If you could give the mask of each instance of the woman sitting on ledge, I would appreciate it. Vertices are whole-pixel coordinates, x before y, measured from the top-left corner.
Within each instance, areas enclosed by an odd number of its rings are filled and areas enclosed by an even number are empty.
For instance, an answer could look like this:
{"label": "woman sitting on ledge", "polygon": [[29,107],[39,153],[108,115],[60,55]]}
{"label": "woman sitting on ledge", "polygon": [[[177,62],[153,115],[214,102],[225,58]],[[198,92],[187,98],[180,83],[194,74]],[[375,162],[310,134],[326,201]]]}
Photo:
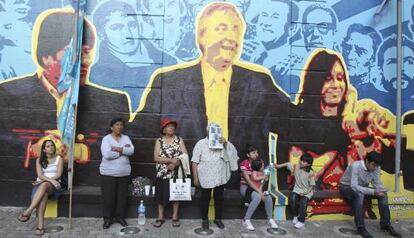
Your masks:
{"label": "woman sitting on ledge", "polygon": [[62,174],[64,162],[62,157],[56,154],[56,148],[55,143],[51,140],[45,140],[42,145],[40,157],[36,161],[36,168],[37,178],[33,185],[31,204],[17,219],[22,222],[27,222],[30,218],[32,212],[36,207],[37,219],[37,225],[34,233],[39,236],[44,235],[44,216],[49,195],[53,195],[57,198],[59,195],[59,191],[61,188],[60,178]]}

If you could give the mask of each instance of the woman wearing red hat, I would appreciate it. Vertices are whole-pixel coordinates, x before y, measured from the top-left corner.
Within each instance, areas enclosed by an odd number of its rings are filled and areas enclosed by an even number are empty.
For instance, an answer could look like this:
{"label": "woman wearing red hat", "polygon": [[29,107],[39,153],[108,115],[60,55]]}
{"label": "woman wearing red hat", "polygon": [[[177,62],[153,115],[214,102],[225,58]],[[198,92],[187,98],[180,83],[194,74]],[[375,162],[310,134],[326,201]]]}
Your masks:
{"label": "woman wearing red hat", "polygon": [[[174,177],[176,169],[182,164],[186,174],[190,174],[189,166],[185,166],[185,164],[189,164],[188,159],[188,154],[184,143],[181,137],[177,136],[175,133],[177,125],[177,122],[167,118],[161,121],[160,129],[161,137],[156,140],[154,151],[154,160],[156,163],[156,180],[155,184],[156,188],[155,196],[155,200],[158,205],[158,217],[154,223],[154,227],[161,227],[164,222],[164,208],[169,202],[169,179]],[[180,227],[179,217],[178,219],[179,202],[177,201],[171,203],[173,208],[172,223],[173,227]]]}

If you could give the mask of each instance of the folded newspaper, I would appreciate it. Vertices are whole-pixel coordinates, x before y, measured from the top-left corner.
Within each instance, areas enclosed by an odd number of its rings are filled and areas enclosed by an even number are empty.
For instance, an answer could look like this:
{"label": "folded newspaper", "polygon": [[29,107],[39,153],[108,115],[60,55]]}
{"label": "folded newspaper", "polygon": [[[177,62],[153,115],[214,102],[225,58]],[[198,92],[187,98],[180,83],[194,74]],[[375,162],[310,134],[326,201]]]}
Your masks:
{"label": "folded newspaper", "polygon": [[222,136],[222,129],[218,126],[213,125],[209,127],[209,148],[212,149],[223,149],[223,144],[220,143],[219,140]]}

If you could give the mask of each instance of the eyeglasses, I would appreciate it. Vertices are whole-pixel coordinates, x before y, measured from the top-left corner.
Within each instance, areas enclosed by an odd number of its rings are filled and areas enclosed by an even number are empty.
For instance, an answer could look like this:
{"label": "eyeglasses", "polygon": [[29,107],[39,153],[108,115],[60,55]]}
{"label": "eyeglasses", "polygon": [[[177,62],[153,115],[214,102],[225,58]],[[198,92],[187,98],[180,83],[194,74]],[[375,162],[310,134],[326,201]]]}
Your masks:
{"label": "eyeglasses", "polygon": [[326,35],[330,30],[334,30],[335,29],[335,25],[332,23],[321,23],[319,24],[304,24],[303,27],[304,31],[308,33],[316,31],[315,30],[315,27],[319,32],[321,34],[322,34]]}

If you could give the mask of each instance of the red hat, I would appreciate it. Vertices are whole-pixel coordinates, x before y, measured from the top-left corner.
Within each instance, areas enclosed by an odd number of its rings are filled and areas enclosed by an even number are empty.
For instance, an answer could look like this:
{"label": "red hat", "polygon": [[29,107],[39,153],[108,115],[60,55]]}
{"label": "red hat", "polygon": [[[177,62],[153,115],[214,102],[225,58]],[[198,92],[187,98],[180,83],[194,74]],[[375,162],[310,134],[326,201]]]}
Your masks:
{"label": "red hat", "polygon": [[173,124],[176,128],[178,125],[178,123],[177,122],[170,119],[170,118],[166,118],[162,120],[160,124],[160,133],[163,134],[164,134],[163,131],[165,127],[169,124]]}

